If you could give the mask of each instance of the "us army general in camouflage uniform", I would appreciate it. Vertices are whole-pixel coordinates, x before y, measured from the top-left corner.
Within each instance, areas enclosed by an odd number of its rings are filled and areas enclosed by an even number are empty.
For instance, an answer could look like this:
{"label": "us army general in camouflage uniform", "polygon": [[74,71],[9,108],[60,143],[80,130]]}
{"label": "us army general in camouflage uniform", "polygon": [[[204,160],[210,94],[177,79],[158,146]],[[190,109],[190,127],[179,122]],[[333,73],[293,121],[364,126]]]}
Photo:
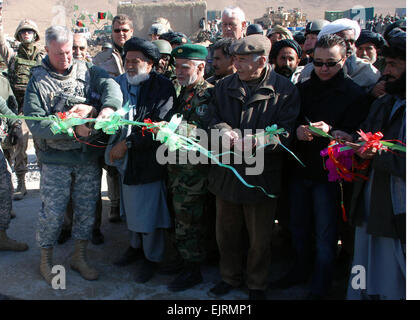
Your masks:
{"label": "us army general in camouflage uniform", "polygon": [[[184,261],[185,268],[181,273],[169,286],[170,291],[179,291],[187,289],[201,282],[202,278],[200,264],[205,259],[206,255],[204,241],[205,225],[205,210],[208,192],[207,183],[208,165],[202,164],[195,165],[189,164],[168,165],[169,181],[169,189],[175,214],[176,245]],[[182,88],[176,104],[175,112],[182,115],[184,121],[201,129],[207,129],[208,105],[211,98],[211,90],[212,86],[203,79],[207,49],[199,45],[188,44],[175,48],[172,53],[176,60],[176,74]]]}
{"label": "us army general in camouflage uniform", "polygon": [[[76,138],[65,133],[54,135],[50,128],[51,120],[27,121],[38,149],[39,159],[42,165],[40,188],[42,205],[39,215],[37,239],[41,249],[41,259],[40,270],[42,275],[49,284],[51,283],[52,249],[58,238],[71,192],[74,212],[73,237],[76,241],[76,248],[70,264],[72,268],[81,273],[82,277],[88,280],[98,279],[98,272],[87,265],[85,256],[87,244],[92,232],[96,202],[99,194],[101,171],[98,159],[105,150],[91,146],[99,143],[91,140],[96,136],[85,124],[74,127]],[[39,116],[44,117],[61,112],[71,111],[82,118],[98,114],[98,118],[106,118],[117,109],[121,108],[122,94],[117,83],[102,69],[84,61],[72,59],[73,36],[69,30],[61,26],[52,26],[45,31],[46,47],[48,54],[43,60],[41,65],[33,68],[31,77],[25,94],[24,114],[28,116]],[[87,140],[91,145],[82,142]],[[85,102],[81,104],[77,99]]]}

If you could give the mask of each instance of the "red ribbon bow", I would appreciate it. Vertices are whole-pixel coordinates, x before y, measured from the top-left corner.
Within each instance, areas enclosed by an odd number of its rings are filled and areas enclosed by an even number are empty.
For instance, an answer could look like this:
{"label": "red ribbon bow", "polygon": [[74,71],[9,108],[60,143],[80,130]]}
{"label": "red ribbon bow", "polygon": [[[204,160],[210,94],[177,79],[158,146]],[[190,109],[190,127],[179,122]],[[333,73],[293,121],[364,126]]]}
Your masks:
{"label": "red ribbon bow", "polygon": [[57,112],[58,117],[62,120],[68,119],[67,118],[67,113],[65,112]]}
{"label": "red ribbon bow", "polygon": [[[153,129],[146,127],[142,127],[142,136],[146,136],[144,134],[145,131],[152,132],[153,134]],[[145,119],[144,118],[143,122],[149,124],[153,124],[152,120],[149,118]]]}
{"label": "red ribbon bow", "polygon": [[367,149],[371,148],[375,148],[378,150],[384,150],[385,147],[383,145],[380,141],[383,137],[383,135],[381,132],[377,132],[374,134],[370,133],[372,132],[365,133],[361,130],[357,132],[365,143],[360,149],[361,154],[367,150]]}

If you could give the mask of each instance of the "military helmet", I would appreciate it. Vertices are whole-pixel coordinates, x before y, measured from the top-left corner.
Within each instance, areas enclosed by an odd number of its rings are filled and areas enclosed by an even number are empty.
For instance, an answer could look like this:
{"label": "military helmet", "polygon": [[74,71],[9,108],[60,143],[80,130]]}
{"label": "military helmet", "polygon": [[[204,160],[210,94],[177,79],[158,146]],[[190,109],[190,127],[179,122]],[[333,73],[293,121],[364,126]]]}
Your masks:
{"label": "military helmet", "polygon": [[26,20],[21,21],[17,28],[14,36],[17,41],[21,41],[21,39],[19,37],[19,32],[26,29],[33,30],[35,33],[34,42],[39,41],[40,39],[38,27],[34,21],[28,19],[24,19]]}
{"label": "military helmet", "polygon": [[306,34],[304,35],[313,33],[318,35],[322,28],[330,23],[329,21],[321,19],[317,20],[316,20],[309,22],[306,26],[305,33]]}
{"label": "military helmet", "polygon": [[164,40],[155,40],[151,42],[153,43],[158,47],[160,54],[164,54],[171,55],[172,47],[170,43],[168,41]]}
{"label": "military helmet", "polygon": [[263,34],[264,31],[263,30],[262,26],[259,24],[250,24],[247,28],[246,32],[246,36],[248,36],[254,34]]}
{"label": "military helmet", "polygon": [[113,47],[111,43],[109,42],[105,42],[102,46],[102,50],[107,49],[112,49]]}
{"label": "military helmet", "polygon": [[152,25],[149,29],[149,35],[160,35],[167,32],[168,31],[165,27],[165,26],[161,24],[155,23],[156,24],[152,24]]}

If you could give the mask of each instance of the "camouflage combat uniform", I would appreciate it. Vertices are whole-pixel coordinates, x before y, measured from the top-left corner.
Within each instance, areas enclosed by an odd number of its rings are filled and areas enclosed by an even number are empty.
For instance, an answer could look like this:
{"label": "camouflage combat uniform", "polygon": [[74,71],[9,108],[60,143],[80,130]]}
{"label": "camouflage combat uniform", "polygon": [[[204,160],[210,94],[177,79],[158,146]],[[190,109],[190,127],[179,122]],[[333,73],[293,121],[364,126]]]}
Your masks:
{"label": "camouflage combat uniform", "polygon": [[[1,145],[0,146],[0,212],[0,232],[8,229],[11,217],[12,201],[13,187],[10,173],[8,169],[7,164]],[[2,142],[6,137],[10,127],[14,125],[18,121],[15,120],[0,118],[0,142]],[[7,114],[12,115],[14,114],[8,107],[4,99],[0,96],[0,114]]]}
{"label": "camouflage combat uniform", "polygon": [[[50,129],[50,119],[41,121],[27,121],[30,130],[39,151],[39,160],[42,164],[40,188],[42,202],[37,233],[37,239],[41,248],[50,248],[54,246],[58,238],[71,191],[74,211],[73,236],[76,240],[88,240],[91,236],[94,219],[96,202],[99,194],[101,171],[98,159],[103,155],[103,149],[92,147],[75,140],[75,138],[66,134],[53,134]],[[43,60],[42,65],[34,68],[25,96],[24,113],[28,116],[46,116],[60,112],[68,111],[75,103],[69,100],[69,96],[87,99],[86,104],[94,106],[99,113],[103,105],[116,109],[121,108],[122,95],[117,83],[109,77],[105,71],[86,62],[75,60],[67,75],[56,74],[50,65],[47,57]]]}
{"label": "camouflage combat uniform", "polygon": [[[25,91],[30,78],[30,71],[32,67],[39,65],[43,57],[42,52],[35,46],[35,42],[40,39],[38,29],[35,23],[30,20],[22,20],[15,32],[15,39],[20,41],[19,32],[25,29],[33,30],[35,33],[33,42],[28,44],[21,43],[16,52],[7,45],[2,31],[3,27],[0,25],[0,55],[4,60],[8,67],[8,76],[10,81],[10,85],[13,90],[18,106],[17,114],[22,114]],[[22,139],[18,140],[16,145],[11,148],[8,147],[6,155],[9,161],[14,160],[13,167],[17,175],[20,184],[24,183],[24,176],[27,171],[27,157],[26,150],[28,145],[29,133],[25,126],[22,126]]]}
{"label": "camouflage combat uniform", "polygon": [[12,201],[13,188],[11,180],[11,176],[7,168],[7,164],[0,145],[0,200],[1,204],[0,209],[0,231],[8,229],[11,217]]}
{"label": "camouflage combat uniform", "polygon": [[[184,260],[188,262],[202,262],[206,257],[205,243],[206,219],[206,204],[208,200],[207,181],[208,165],[202,164],[195,165],[189,164],[168,165],[169,185],[170,195],[175,215],[176,246]],[[213,86],[202,80],[195,87],[190,90],[183,87],[177,101],[175,112],[183,116],[183,120],[202,129],[207,129],[207,124],[205,118],[208,111],[207,107],[210,101]]]}

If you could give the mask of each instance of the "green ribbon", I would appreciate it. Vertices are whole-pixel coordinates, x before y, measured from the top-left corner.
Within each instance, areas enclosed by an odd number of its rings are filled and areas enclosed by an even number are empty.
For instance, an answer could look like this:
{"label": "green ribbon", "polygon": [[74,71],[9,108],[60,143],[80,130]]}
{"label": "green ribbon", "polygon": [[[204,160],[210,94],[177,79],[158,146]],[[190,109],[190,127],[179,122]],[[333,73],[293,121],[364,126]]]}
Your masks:
{"label": "green ribbon", "polygon": [[[91,122],[95,122],[94,129],[101,130],[107,134],[115,134],[120,127],[126,125],[131,125],[145,127],[148,129],[159,127],[159,131],[154,139],[168,146],[168,150],[172,152],[178,150],[187,152],[190,151],[197,151],[203,154],[219,166],[226,168],[232,171],[239,180],[247,187],[261,189],[269,198],[276,198],[276,196],[268,193],[263,187],[251,185],[244,180],[234,167],[221,163],[218,159],[219,155],[215,155],[211,152],[197,143],[197,139],[184,136],[175,132],[181,128],[182,116],[173,115],[169,123],[153,124],[127,120],[122,117],[129,111],[129,104],[126,103],[123,108],[114,112],[108,119],[94,119],[66,118],[62,119],[54,115],[46,117],[35,117],[11,115],[0,115],[0,117],[14,119],[20,119],[36,121],[48,120],[52,122],[50,128],[54,135],[60,133],[64,133],[73,136],[73,126],[82,125]],[[287,148],[280,141],[279,134],[288,137],[289,133],[284,128],[279,128],[276,124],[267,127],[265,131],[255,135],[256,138],[263,137],[267,137],[267,142],[263,147],[270,145],[280,145],[289,152],[304,166],[302,162]]]}

